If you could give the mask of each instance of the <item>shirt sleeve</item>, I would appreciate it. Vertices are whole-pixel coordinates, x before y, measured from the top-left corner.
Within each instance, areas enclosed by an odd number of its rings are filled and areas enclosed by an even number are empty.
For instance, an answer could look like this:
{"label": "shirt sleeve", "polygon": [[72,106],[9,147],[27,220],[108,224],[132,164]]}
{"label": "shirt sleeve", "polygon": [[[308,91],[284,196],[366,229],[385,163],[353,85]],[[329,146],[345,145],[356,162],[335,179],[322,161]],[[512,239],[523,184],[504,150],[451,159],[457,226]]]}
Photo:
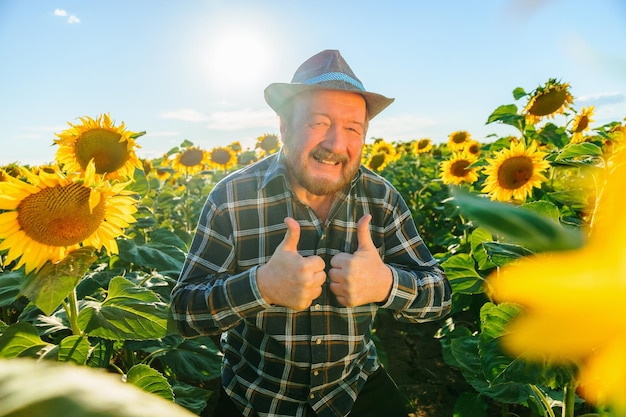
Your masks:
{"label": "shirt sleeve", "polygon": [[238,324],[241,320],[269,307],[261,295],[256,282],[256,266],[239,273],[236,269],[234,241],[228,207],[221,208],[216,205],[210,196],[204,206],[196,232],[177,284],[172,291],[171,302],[171,310],[180,334],[186,337],[205,335],[218,334]]}
{"label": "shirt sleeve", "polygon": [[418,232],[409,210],[401,196],[397,193],[391,205],[394,209],[392,210],[391,221],[386,222],[384,237],[385,243],[383,257],[385,263],[392,269],[393,282],[388,299],[380,306],[394,311],[394,316],[397,320],[411,322],[423,322],[435,320],[445,317],[451,311],[451,287],[443,269],[432,255]]}

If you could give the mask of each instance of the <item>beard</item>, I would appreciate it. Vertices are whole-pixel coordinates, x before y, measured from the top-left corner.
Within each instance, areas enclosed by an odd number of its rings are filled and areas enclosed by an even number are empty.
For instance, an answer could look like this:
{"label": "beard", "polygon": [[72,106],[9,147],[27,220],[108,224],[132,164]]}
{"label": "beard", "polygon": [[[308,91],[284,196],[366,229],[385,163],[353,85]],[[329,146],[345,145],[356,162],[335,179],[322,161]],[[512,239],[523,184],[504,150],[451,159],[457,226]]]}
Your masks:
{"label": "beard", "polygon": [[[316,147],[309,152],[309,154],[305,154],[299,146],[289,147],[285,142],[284,152],[289,173],[296,182],[310,193],[319,196],[334,194],[341,190],[352,181],[358,170],[360,165],[360,158],[351,161],[347,155],[334,154],[320,146]],[[340,177],[334,179],[314,176],[307,166],[306,162],[311,158],[319,160],[336,162],[342,166]]]}

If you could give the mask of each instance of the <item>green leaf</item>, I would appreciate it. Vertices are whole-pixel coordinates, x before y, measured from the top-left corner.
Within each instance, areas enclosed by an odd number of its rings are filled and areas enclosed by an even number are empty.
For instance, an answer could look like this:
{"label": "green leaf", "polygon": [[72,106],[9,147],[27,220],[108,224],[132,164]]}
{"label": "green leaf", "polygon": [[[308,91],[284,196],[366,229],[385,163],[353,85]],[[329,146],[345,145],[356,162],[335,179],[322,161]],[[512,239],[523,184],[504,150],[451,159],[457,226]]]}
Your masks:
{"label": "green leaf", "polygon": [[126,185],[126,190],[131,191],[136,193],[140,196],[144,196],[149,192],[150,188],[149,181],[145,172],[143,169],[135,168],[133,175],[133,180],[127,187]]}
{"label": "green leaf", "polygon": [[548,217],[543,216],[531,210],[510,204],[493,201],[473,195],[457,187],[453,187],[451,192],[461,211],[474,220],[481,226],[496,234],[536,252],[547,251],[569,250],[580,248],[584,242],[584,233],[578,229],[566,227]]}
{"label": "green leaf", "polygon": [[175,396],[176,403],[182,406],[200,416],[202,412],[206,407],[208,399],[212,396],[213,391],[208,390],[187,384],[176,380],[172,386]]}
{"label": "green leaf", "polygon": [[2,403],[0,407],[0,417],[156,417],[160,416],[175,417],[196,417],[198,416],[174,403],[145,392],[133,385],[122,382],[120,376],[83,366],[77,366],[48,361],[37,362],[25,359],[0,360],[0,393],[2,393]]}
{"label": "green leaf", "polygon": [[104,302],[87,301],[84,308],[79,313],[78,321],[81,329],[91,336],[114,340],[147,340],[160,338],[166,336],[170,331],[168,327],[169,308],[153,291],[133,284],[124,278],[116,277],[110,281],[108,294]]}
{"label": "green leaf", "polygon": [[484,242],[482,245],[488,259],[496,266],[503,266],[516,259],[526,256],[533,255],[531,254],[535,253],[523,247],[518,245],[496,242]]}
{"label": "green leaf", "polygon": [[474,265],[474,261],[472,257],[463,253],[454,255],[441,264],[444,269],[452,287],[453,292],[469,294],[476,294],[484,292],[484,280],[476,271]]}
{"label": "green leaf", "polygon": [[528,95],[523,88],[519,87],[518,87],[513,90],[513,96],[515,100],[518,100],[523,97],[527,95]]}
{"label": "green leaf", "polygon": [[156,370],[145,364],[138,364],[131,367],[128,372],[126,382],[134,385],[146,392],[158,395],[160,397],[170,401],[174,401],[174,395],[171,387],[164,376]]}
{"label": "green leaf", "polygon": [[558,207],[554,204],[548,201],[542,200],[528,202],[522,205],[523,208],[530,210],[554,221],[558,221],[560,217],[560,213]]}
{"label": "green leaf", "polygon": [[518,109],[514,103],[509,105],[503,105],[498,107],[488,118],[486,124],[497,122],[513,126],[520,130],[523,128],[524,117],[517,114]]}
{"label": "green leaf", "polygon": [[7,327],[0,337],[0,358],[35,357],[37,357],[47,350],[54,348],[54,345],[44,342],[40,337],[35,327],[29,323],[25,322],[18,322]]}
{"label": "green leaf", "polygon": [[586,165],[596,163],[603,154],[602,148],[595,144],[587,142],[582,143],[572,144],[566,145],[556,157],[553,161],[562,163],[567,162],[567,163],[584,164]]}
{"label": "green leaf", "polygon": [[58,346],[58,356],[57,358],[59,362],[69,362],[81,365],[85,365],[89,356],[91,347],[87,337],[76,335],[71,335],[61,340]]}
{"label": "green leaf", "polygon": [[16,271],[7,271],[0,273],[0,307],[5,307],[10,305],[18,298],[20,290],[21,283],[24,279],[23,269]]}
{"label": "green leaf", "polygon": [[177,347],[169,351],[163,358],[163,362],[180,378],[188,381],[207,382],[220,377],[221,373],[221,362],[222,357],[218,349],[209,337],[200,337],[192,339],[184,339],[179,336],[173,336],[180,339]]}
{"label": "green leaf", "polygon": [[488,405],[484,397],[476,393],[470,392],[463,392],[459,397],[455,403],[454,410],[454,417],[487,417],[487,413]]}
{"label": "green leaf", "polygon": [[23,295],[30,299],[35,305],[47,315],[51,315],[59,306],[70,292],[75,288],[97,258],[94,247],[84,247],[73,251],[66,256],[63,260],[56,264],[50,263],[45,264],[38,272],[27,275],[22,284],[21,290]]}
{"label": "green leaf", "polygon": [[186,256],[185,252],[178,247],[167,244],[152,242],[139,246],[133,241],[128,239],[122,239],[118,241],[120,259],[129,263],[160,271],[162,274],[171,273],[178,274],[182,268]]}
{"label": "green leaf", "polygon": [[491,233],[485,229],[477,228],[472,233],[470,237],[471,251],[472,255],[477,262],[478,266],[477,265],[478,270],[483,271],[487,269],[493,268],[495,265],[491,260],[488,255],[484,248],[483,243],[492,241],[493,237]]}

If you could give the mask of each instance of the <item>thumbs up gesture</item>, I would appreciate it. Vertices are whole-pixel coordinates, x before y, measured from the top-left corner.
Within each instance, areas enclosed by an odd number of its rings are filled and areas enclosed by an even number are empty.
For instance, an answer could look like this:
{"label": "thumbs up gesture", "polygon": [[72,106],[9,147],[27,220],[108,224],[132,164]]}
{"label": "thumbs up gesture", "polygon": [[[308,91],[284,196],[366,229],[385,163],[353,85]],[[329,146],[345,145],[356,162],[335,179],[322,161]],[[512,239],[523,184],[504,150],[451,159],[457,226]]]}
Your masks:
{"label": "thumbs up gesture", "polygon": [[383,263],[372,240],[369,228],[371,215],[367,214],[360,219],[357,225],[358,248],[353,254],[339,253],[331,258],[331,268],[329,272],[330,284],[330,290],[334,293],[341,304],[347,307],[353,307],[373,302],[382,302],[387,299],[393,280],[390,268]]}
{"label": "thumbs up gesture", "polygon": [[295,310],[302,310],[308,308],[314,299],[320,296],[326,277],[324,270],[325,264],[322,258],[318,256],[303,257],[298,253],[297,248],[300,236],[300,226],[296,220],[288,217],[285,221],[287,232],[282,242],[276,249],[269,261],[257,269],[257,284],[264,299],[269,303],[291,308]]}

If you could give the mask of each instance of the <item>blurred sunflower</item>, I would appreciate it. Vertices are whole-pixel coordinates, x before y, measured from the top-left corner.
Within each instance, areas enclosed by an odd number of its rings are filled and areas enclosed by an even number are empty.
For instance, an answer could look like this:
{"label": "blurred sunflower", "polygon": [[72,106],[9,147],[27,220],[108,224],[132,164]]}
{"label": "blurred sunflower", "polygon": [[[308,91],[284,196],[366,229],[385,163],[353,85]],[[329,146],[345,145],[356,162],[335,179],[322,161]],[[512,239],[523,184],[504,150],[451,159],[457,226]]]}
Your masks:
{"label": "blurred sunflower", "polygon": [[462,151],[467,145],[471,141],[471,136],[469,132],[465,131],[455,131],[449,135],[447,143],[448,146],[451,151]]}
{"label": "blurred sunflower", "polygon": [[574,362],[580,365],[578,393],[588,401],[603,406],[612,406],[617,416],[626,415],[626,322],[626,305],[622,302],[626,297],[626,220],[623,194],[626,187],[626,153],[622,150],[616,156],[614,168],[608,175],[596,206],[588,239],[583,248],[561,252],[545,252],[518,260],[501,268],[487,279],[488,288],[496,301],[517,303],[525,307],[520,316],[510,323],[503,341],[508,351],[531,361],[562,363]]}
{"label": "blurred sunflower", "polygon": [[461,152],[454,152],[449,160],[442,162],[440,175],[444,184],[453,184],[458,185],[462,183],[468,183],[470,184],[476,182],[478,179],[477,169],[473,168],[467,168],[473,163],[477,161],[477,157],[465,151]]}
{"label": "blurred sunflower", "polygon": [[232,142],[229,146],[228,144],[228,148],[232,149],[235,153],[235,154],[239,155],[243,150],[242,146],[240,142],[236,141],[237,142]]}
{"label": "blurred sunflower", "polygon": [[415,145],[416,152],[419,154],[423,153],[427,153],[431,151],[432,149],[432,140],[428,138],[422,138],[417,141]]}
{"label": "blurred sunflower", "polygon": [[531,194],[534,187],[539,187],[547,178],[541,173],[551,165],[544,159],[546,153],[537,150],[537,145],[534,141],[527,149],[524,143],[520,142],[511,142],[510,148],[497,152],[495,158],[488,159],[489,164],[484,172],[487,177],[482,191],[490,194],[492,200],[507,201],[516,200],[522,202]]}
{"label": "blurred sunflower", "polygon": [[220,169],[225,170],[225,171],[234,167],[237,163],[237,156],[234,150],[230,148],[221,147],[217,147],[209,152],[209,162],[210,166]]}
{"label": "blurred sunflower", "polygon": [[544,86],[540,86],[530,94],[530,98],[524,110],[526,121],[530,124],[537,124],[542,118],[546,117],[550,118],[557,114],[563,114],[568,107],[573,103],[573,98],[569,91],[570,87],[568,83],[562,83],[554,79],[550,79]]}
{"label": "blurred sunflower", "polygon": [[481,152],[481,143],[476,140],[470,140],[464,148],[465,151],[472,155],[478,156]]}
{"label": "blurred sunflower", "polygon": [[265,134],[257,138],[255,148],[260,150],[262,155],[268,155],[272,154],[276,152],[280,149],[281,145],[278,135],[274,134]]}
{"label": "blurred sunflower", "polygon": [[19,259],[14,269],[24,266],[27,273],[40,268],[48,261],[57,262],[61,260],[71,251],[82,246],[92,246],[99,250],[105,248],[109,254],[119,253],[115,238],[123,234],[123,229],[135,221],[133,215],[137,210],[134,199],[130,192],[123,190],[128,183],[116,183],[112,185],[95,174],[94,163],[89,163],[83,175],[65,174],[57,167],[39,168],[36,173],[25,170],[26,181],[7,176],[7,181],[0,182],[0,210],[5,210],[0,215],[0,250],[8,250],[6,261],[7,264]]}
{"label": "blurred sunflower", "polygon": [[374,143],[371,148],[371,154],[383,153],[388,156],[388,161],[392,161],[398,159],[400,155],[397,152],[395,145],[391,143],[385,141],[381,139],[377,139]]}
{"label": "blurred sunflower", "polygon": [[184,175],[195,175],[206,169],[209,159],[209,154],[204,150],[194,146],[186,147],[179,153],[175,154],[171,162],[172,169]]}
{"label": "blurred sunflower", "polygon": [[594,121],[591,118],[591,117],[595,108],[594,106],[590,106],[586,108],[582,108],[581,112],[575,117],[573,124],[572,131],[571,129],[572,137],[569,143],[579,143],[584,142],[584,138],[583,133],[589,129],[589,124]]}
{"label": "blurred sunflower", "polygon": [[388,165],[390,161],[389,155],[383,152],[378,153],[373,153],[367,158],[363,164],[367,167],[373,171],[380,171]]}
{"label": "blurred sunflower", "polygon": [[56,160],[68,172],[84,172],[90,161],[94,160],[96,174],[105,175],[105,178],[129,178],[133,176],[135,168],[143,169],[142,163],[135,153],[135,148],[140,148],[134,140],[145,133],[127,131],[123,122],[116,127],[107,112],[95,119],[88,117],[79,117],[81,123],[75,125],[68,122],[71,128],[59,133],[54,141],[59,147],[56,153]]}

